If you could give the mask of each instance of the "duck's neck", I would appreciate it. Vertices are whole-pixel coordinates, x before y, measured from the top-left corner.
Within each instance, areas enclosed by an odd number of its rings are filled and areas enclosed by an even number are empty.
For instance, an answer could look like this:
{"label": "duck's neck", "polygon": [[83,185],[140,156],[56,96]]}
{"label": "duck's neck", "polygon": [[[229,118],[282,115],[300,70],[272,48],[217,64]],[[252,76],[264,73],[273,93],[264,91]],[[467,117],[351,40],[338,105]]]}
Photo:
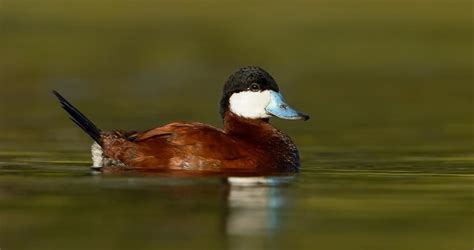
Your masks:
{"label": "duck's neck", "polygon": [[270,124],[268,118],[262,119],[250,119],[239,116],[229,111],[224,114],[224,130],[227,134],[236,135],[244,135],[257,137],[261,137],[266,135],[269,133],[273,132],[275,128]]}

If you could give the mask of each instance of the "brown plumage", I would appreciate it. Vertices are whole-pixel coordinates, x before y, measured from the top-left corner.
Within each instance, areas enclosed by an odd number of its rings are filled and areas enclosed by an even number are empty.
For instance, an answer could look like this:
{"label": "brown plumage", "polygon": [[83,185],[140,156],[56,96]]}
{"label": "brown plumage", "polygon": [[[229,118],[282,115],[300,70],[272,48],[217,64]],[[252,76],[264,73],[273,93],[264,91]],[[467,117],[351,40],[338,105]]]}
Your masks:
{"label": "brown plumage", "polygon": [[299,158],[296,147],[290,138],[274,127],[265,119],[254,120],[242,118],[228,111],[225,115],[223,130],[201,123],[195,123],[177,122],[143,132],[126,136],[119,133],[103,133],[102,138],[102,143],[105,156],[118,160],[129,167],[148,169],[190,170],[219,171],[282,171],[296,170],[299,165]]}

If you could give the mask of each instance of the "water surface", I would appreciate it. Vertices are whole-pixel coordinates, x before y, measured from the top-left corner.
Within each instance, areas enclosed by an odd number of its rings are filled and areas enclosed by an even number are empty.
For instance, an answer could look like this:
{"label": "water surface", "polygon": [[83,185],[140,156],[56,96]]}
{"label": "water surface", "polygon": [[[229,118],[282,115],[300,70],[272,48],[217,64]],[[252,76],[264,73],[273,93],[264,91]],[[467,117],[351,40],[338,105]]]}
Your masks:
{"label": "water surface", "polygon": [[1,154],[0,159],[0,214],[1,218],[0,237],[3,248],[28,249],[130,249],[163,249],[262,249],[342,249],[346,248],[367,249],[465,249],[472,243],[472,183],[474,175],[472,168],[473,157],[448,154],[434,157],[405,153],[373,153],[371,157],[364,153],[344,152],[319,152],[303,149],[305,159],[301,173],[296,176],[245,180],[217,178],[189,178],[92,175],[88,170],[89,163],[70,159],[79,158],[83,153],[49,153]]}

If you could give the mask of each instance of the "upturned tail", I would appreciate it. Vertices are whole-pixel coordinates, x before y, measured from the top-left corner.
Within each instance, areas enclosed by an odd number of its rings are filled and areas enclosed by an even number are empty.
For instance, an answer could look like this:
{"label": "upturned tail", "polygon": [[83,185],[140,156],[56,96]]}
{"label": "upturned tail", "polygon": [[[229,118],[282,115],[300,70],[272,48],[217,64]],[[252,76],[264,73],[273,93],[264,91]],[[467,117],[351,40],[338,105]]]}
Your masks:
{"label": "upturned tail", "polygon": [[102,146],[101,135],[102,131],[98,128],[83,114],[69,102],[60,94],[57,91],[53,90],[53,93],[59,101],[62,107],[70,116],[69,118],[93,139],[97,143]]}

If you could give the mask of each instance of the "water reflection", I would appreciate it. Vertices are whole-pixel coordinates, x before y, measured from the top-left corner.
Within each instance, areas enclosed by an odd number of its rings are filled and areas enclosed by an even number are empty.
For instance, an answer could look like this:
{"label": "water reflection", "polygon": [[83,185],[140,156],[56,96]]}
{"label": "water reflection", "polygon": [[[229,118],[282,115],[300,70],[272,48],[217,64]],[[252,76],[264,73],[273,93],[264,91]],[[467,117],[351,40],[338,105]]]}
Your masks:
{"label": "water reflection", "polygon": [[287,204],[287,200],[282,191],[282,187],[293,180],[294,176],[287,176],[285,177],[231,177],[227,179],[229,186],[229,190],[227,197],[228,212],[225,218],[225,231],[228,238],[230,249],[248,249],[259,248],[272,243],[267,241],[270,238],[261,236],[272,236],[277,232],[281,225],[281,212]]}
{"label": "water reflection", "polygon": [[[340,165],[341,157],[332,156],[332,171],[313,165],[297,176],[298,182],[291,177],[247,178],[226,178],[222,184],[222,177],[191,177],[112,175],[85,176],[85,166],[78,164],[45,164],[41,158],[38,163],[26,162],[19,156],[15,156],[18,164],[0,164],[0,222],[0,240],[2,249],[31,249],[31,242],[35,242],[35,249],[232,249],[313,249],[315,241],[321,249],[346,249],[366,241],[365,249],[403,249],[410,245],[414,249],[436,249],[436,245],[453,246],[452,249],[467,249],[473,226],[467,219],[471,216],[472,185],[471,161],[429,161],[425,166],[419,162],[392,161],[383,165],[388,172],[377,171],[368,167],[361,169],[360,165],[371,166],[367,160],[355,160],[351,166],[345,169]],[[446,174],[445,168],[467,169],[463,173]],[[416,166],[416,172],[396,171],[410,166]],[[444,231],[432,231],[440,226],[454,230]],[[0,162],[9,162],[8,158],[0,156]],[[429,164],[432,172],[424,171]],[[23,240],[27,234],[31,241]],[[387,248],[387,242],[394,243]],[[38,156],[32,155],[28,160]]]}

